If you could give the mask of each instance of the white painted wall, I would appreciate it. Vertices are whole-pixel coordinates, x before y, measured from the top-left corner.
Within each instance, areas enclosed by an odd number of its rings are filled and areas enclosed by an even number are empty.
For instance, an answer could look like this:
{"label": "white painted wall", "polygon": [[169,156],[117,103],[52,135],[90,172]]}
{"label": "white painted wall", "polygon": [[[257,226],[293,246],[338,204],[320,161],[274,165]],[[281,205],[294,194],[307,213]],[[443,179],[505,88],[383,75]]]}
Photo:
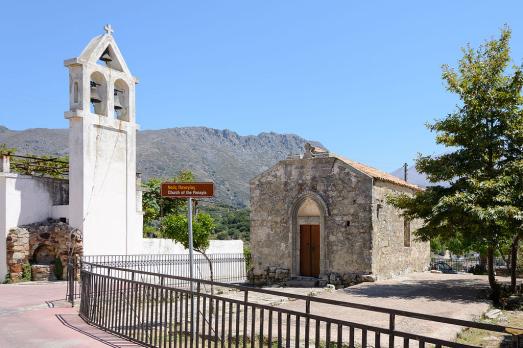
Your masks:
{"label": "white painted wall", "polygon": [[81,230],[83,234],[84,251],[85,255],[119,255],[130,254],[138,252],[142,228],[137,224],[136,193],[136,181],[135,146],[136,124],[91,114],[80,117],[73,116],[69,118],[70,122],[70,225]]}
{"label": "white painted wall", "polygon": [[[121,255],[138,253],[141,249],[142,227],[137,209],[136,176],[136,133],[138,126],[135,122],[135,85],[138,81],[130,72],[111,34],[109,33],[94,38],[77,58],[67,60],[63,63],[69,68],[70,86],[70,108],[65,113],[65,118],[69,120],[70,225],[80,230],[83,235],[83,247],[85,255]],[[114,110],[114,87],[126,85],[127,114],[119,119]],[[91,79],[98,79],[99,87],[97,92],[103,101],[92,111],[90,107]],[[115,65],[104,66],[97,63],[100,55],[110,46]],[[79,87],[79,97],[75,99],[72,86],[76,82]]]}
{"label": "white painted wall", "polygon": [[[188,250],[184,249],[182,245],[169,239],[144,238],[142,241],[142,250],[140,255],[134,256],[136,260],[144,259],[149,261],[144,263],[136,262],[135,266],[130,266],[131,269],[155,273],[186,277],[190,276],[189,266],[188,262],[172,263],[167,262],[171,257],[182,254],[188,255]],[[214,281],[229,281],[240,282],[246,280],[246,265],[242,258],[243,252],[243,242],[240,240],[211,240],[206,254],[220,254],[222,257],[214,258],[213,265]],[[195,253],[196,256],[194,266],[195,277],[210,280],[210,270],[208,262],[197,253]],[[111,256],[107,260],[111,263]],[[112,259],[113,263],[118,257]]]}
{"label": "white painted wall", "polygon": [[69,213],[69,205],[55,205],[51,207],[51,218],[58,220],[59,219],[64,218],[68,219]]}
{"label": "white painted wall", "polygon": [[6,257],[6,240],[9,230],[18,226],[41,222],[54,217],[54,212],[59,212],[60,217],[64,217],[68,218],[68,206],[60,206],[60,208],[53,206],[53,191],[54,187],[50,183],[51,179],[0,172],[0,237],[0,271],[0,282],[4,278],[7,272]]}
{"label": "white painted wall", "polygon": [[[140,254],[185,254],[189,251],[180,244],[169,239],[152,238],[142,238],[142,248]],[[238,254],[243,254],[243,241],[239,240],[211,240],[210,245],[207,251],[208,254],[225,254],[229,253]]]}

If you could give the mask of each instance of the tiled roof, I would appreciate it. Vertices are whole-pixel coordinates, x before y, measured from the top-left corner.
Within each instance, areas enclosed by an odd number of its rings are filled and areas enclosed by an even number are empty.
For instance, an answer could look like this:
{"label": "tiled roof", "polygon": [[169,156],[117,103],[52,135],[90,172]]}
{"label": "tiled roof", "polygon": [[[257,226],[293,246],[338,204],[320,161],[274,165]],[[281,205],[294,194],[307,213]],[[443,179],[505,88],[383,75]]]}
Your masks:
{"label": "tiled roof", "polygon": [[409,183],[397,177],[374,168],[360,163],[335,154],[331,154],[331,156],[336,158],[349,165],[357,170],[366,174],[372,177],[377,180],[379,180],[406,187],[416,190],[422,190],[422,188],[414,184]]}

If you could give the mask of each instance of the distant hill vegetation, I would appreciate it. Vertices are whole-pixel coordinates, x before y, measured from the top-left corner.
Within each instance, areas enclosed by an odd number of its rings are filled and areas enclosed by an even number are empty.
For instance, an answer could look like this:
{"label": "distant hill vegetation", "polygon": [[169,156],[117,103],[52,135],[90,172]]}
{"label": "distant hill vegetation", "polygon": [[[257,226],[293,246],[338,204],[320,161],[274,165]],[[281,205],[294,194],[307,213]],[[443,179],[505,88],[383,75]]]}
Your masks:
{"label": "distant hill vegetation", "polygon": [[[137,138],[137,161],[138,171],[142,172],[144,179],[152,177],[168,178],[185,169],[192,171],[199,180],[211,180],[215,182],[218,202],[237,207],[247,206],[249,198],[249,180],[289,155],[301,153],[306,142],[323,147],[319,142],[310,141],[293,134],[262,133],[255,136],[241,136],[229,130],[220,130],[203,127],[187,127],[156,130],[139,131]],[[68,129],[47,129],[41,128],[16,131],[0,126],[0,142],[17,149],[19,154],[54,155],[67,155],[68,147]]]}

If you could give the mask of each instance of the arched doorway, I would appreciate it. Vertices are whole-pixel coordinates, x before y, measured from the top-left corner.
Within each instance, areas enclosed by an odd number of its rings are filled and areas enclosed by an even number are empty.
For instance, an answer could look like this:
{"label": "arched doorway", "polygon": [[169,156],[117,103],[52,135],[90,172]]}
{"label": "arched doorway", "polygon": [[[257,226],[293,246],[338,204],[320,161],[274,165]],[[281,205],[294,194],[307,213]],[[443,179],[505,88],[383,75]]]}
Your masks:
{"label": "arched doorway", "polygon": [[325,272],[325,253],[324,242],[325,238],[324,227],[324,219],[327,214],[326,206],[323,200],[316,194],[310,192],[299,197],[296,201],[291,212],[292,216],[292,221],[291,238],[293,247],[292,250],[292,276],[318,277]]}

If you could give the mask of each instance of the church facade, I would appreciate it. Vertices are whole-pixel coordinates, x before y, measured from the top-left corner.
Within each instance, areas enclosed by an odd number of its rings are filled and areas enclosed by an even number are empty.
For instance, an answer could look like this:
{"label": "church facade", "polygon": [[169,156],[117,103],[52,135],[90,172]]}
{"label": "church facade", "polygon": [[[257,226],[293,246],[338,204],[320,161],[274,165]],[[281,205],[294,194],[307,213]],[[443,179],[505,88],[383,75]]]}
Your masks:
{"label": "church facade", "polygon": [[420,242],[413,237],[413,233],[420,224],[416,221],[407,221],[401,216],[401,212],[387,203],[387,195],[398,193],[412,194],[421,188],[388,174],[339,156],[320,151],[307,145],[304,156],[283,160],[251,181],[251,240],[253,268],[250,275],[251,281],[257,283],[286,282],[294,278],[303,279],[318,279],[321,284],[327,282],[337,285],[348,285],[356,282],[383,279],[410,272],[427,270],[430,262],[430,247],[428,242]]}

